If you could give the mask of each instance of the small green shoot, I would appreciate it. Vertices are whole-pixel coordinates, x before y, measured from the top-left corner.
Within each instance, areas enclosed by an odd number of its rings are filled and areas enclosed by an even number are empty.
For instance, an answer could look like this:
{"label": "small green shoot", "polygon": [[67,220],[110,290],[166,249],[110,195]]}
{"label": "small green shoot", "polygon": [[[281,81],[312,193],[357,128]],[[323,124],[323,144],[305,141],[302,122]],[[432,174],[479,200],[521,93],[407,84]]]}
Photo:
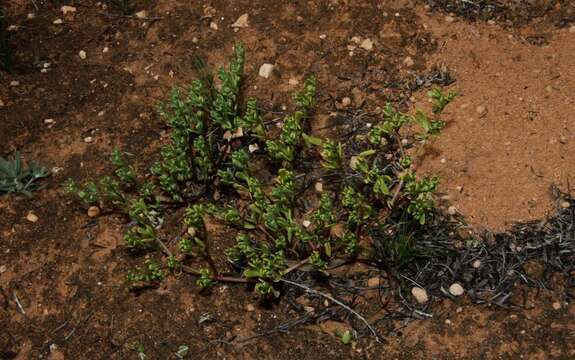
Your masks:
{"label": "small green shoot", "polygon": [[39,189],[42,187],[37,181],[40,179],[48,177],[49,173],[45,168],[41,167],[35,162],[31,161],[28,166],[24,165],[20,154],[16,152],[11,160],[0,157],[0,193],[20,193],[30,197],[32,196],[32,191]]}
{"label": "small green shoot", "polygon": [[439,88],[435,88],[427,92],[428,97],[430,97],[433,103],[433,107],[432,111],[436,114],[440,114],[448,104],[454,100],[458,93],[454,91],[450,91],[445,95]]}

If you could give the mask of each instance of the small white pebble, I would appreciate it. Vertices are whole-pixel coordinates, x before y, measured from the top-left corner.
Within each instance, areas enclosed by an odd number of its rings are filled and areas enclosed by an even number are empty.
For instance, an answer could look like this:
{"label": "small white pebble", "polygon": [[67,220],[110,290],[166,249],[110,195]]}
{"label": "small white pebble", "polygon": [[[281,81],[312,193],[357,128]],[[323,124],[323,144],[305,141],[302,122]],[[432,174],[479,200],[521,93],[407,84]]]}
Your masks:
{"label": "small white pebble", "polygon": [[144,10],[137,12],[134,14],[136,17],[136,18],[141,19],[145,19],[147,16],[147,12]]}
{"label": "small white pebble", "polygon": [[323,193],[323,183],[319,182],[316,182],[314,187],[316,191],[321,193],[322,191]]}
{"label": "small white pebble", "polygon": [[302,223],[302,225],[306,228],[308,228],[311,224],[312,223],[308,220],[304,220]]}
{"label": "small white pebble", "polygon": [[78,55],[82,60],[86,59],[87,55],[85,51],[84,50],[80,50],[78,54]]}
{"label": "small white pebble", "polygon": [[102,54],[103,52],[104,54],[109,52],[109,47],[105,46],[102,50]]}
{"label": "small white pebble", "polygon": [[89,136],[87,137],[86,137],[82,140],[86,143],[92,143],[93,141],[93,137]]}
{"label": "small white pebble", "polygon": [[418,287],[414,287],[411,289],[411,293],[418,303],[423,304],[428,302],[429,298],[425,289]]}
{"label": "small white pebble", "polygon": [[39,219],[37,215],[33,212],[31,211],[27,214],[26,218],[29,222],[36,223]]}
{"label": "small white pebble", "polygon": [[248,147],[250,153],[252,153],[258,150],[259,148],[258,144],[250,144]]}
{"label": "small white pebble", "polygon": [[477,269],[481,267],[481,261],[477,259],[478,260],[476,260],[472,263],[472,267],[476,269]]}
{"label": "small white pebble", "polygon": [[64,6],[61,7],[61,12],[65,15],[69,13],[76,13],[77,10],[76,7],[64,5]]}
{"label": "small white pebble", "polygon": [[217,31],[218,30],[218,26],[216,22],[211,22],[210,24],[210,28],[213,30]]}
{"label": "small white pebble", "polygon": [[49,124],[54,124],[55,122],[55,120],[51,118],[47,118],[49,119],[44,119],[44,124],[51,125]]}
{"label": "small white pebble", "polygon": [[443,157],[440,161],[441,164],[446,164],[447,162],[448,161],[444,158]]}
{"label": "small white pebble", "polygon": [[413,59],[410,57],[408,56],[403,60],[403,64],[407,67],[411,67],[415,65],[415,63]]}
{"label": "small white pebble", "polygon": [[448,214],[453,216],[453,215],[457,214],[457,208],[454,206],[449,206],[447,210],[447,212]]}
{"label": "small white pebble", "polygon": [[342,106],[347,107],[351,105],[351,99],[348,97],[344,97],[341,101]]}
{"label": "small white pebble", "polygon": [[14,80],[10,82],[10,86],[15,87],[20,85],[19,81]]}
{"label": "small white pebble", "polygon": [[28,13],[27,15],[27,19],[28,19],[30,20],[35,18],[36,17],[34,13]]}
{"label": "small white pebble", "polygon": [[569,201],[562,201],[561,204],[560,204],[563,209],[566,209],[570,207],[571,205]]}
{"label": "small white pebble", "polygon": [[374,44],[372,40],[368,39],[364,39],[360,44],[359,46],[365,50],[370,51],[373,49]]}
{"label": "small white pebble", "polygon": [[464,291],[464,288],[458,283],[453,283],[449,288],[449,292],[454,296],[459,296],[463,295]]}
{"label": "small white pebble", "polygon": [[53,21],[54,26],[55,25],[58,25],[63,24],[63,20],[61,19],[57,19]]}
{"label": "small white pebble", "polygon": [[318,37],[322,40],[324,40],[328,37],[326,36],[328,35],[322,34]]}
{"label": "small white pebble", "polygon": [[262,64],[259,70],[259,76],[267,79],[268,78],[271,76],[275,67],[273,64],[267,63],[263,63],[265,64]]}

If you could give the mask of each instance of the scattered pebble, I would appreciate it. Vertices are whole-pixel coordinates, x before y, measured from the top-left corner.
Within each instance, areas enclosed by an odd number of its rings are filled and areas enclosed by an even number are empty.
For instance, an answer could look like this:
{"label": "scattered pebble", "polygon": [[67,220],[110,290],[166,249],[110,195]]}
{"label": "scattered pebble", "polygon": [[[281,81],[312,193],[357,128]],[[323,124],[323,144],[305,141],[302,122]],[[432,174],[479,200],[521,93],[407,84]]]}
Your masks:
{"label": "scattered pebble", "polygon": [[249,304],[246,306],[246,310],[249,312],[252,312],[256,310],[255,306],[253,304]]}
{"label": "scattered pebble", "polygon": [[85,51],[84,50],[80,50],[78,54],[79,56],[82,60],[86,59],[87,55]]}
{"label": "scattered pebble", "polygon": [[450,319],[446,319],[445,322],[446,325],[451,325],[452,323]]}
{"label": "scattered pebble", "polygon": [[27,214],[26,218],[29,222],[36,223],[39,219],[37,215],[33,212],[31,211]]}
{"label": "scattered pebble", "polygon": [[559,142],[563,144],[566,144],[567,143],[567,139],[566,137],[562,135],[561,137],[560,135],[560,139]]}
{"label": "scattered pebble", "polygon": [[308,228],[311,224],[312,223],[308,220],[304,220],[302,223],[303,227]]}
{"label": "scattered pebble", "polygon": [[476,269],[477,269],[481,267],[481,261],[477,259],[478,260],[476,260],[472,263],[472,267]]}
{"label": "scattered pebble", "polygon": [[440,159],[440,161],[441,164],[446,164],[447,162],[448,161],[444,158]]}
{"label": "scattered pebble", "polygon": [[566,201],[562,201],[561,204],[560,204],[563,209],[566,209],[570,207],[571,206],[570,202]]}
{"label": "scattered pebble", "polygon": [[267,79],[268,79],[273,72],[273,71],[275,67],[274,65],[269,63],[266,63],[262,65],[259,70],[259,76],[263,77]]}
{"label": "scattered pebble", "polygon": [[574,25],[570,27],[569,30],[570,33],[575,33],[575,25]]}
{"label": "scattered pebble", "polygon": [[299,84],[299,80],[295,78],[290,78],[288,82],[289,85],[292,86],[297,86]]}
{"label": "scattered pebble", "polygon": [[462,307],[459,307],[456,309],[456,313],[462,313],[463,312],[463,308]]}
{"label": "scattered pebble", "polygon": [[453,23],[455,20],[455,18],[451,16],[445,16],[445,22],[449,23]]}
{"label": "scattered pebble", "polygon": [[218,30],[218,26],[216,22],[211,22],[210,24],[210,28],[213,30],[217,31]]}
{"label": "scattered pebble", "polygon": [[314,187],[316,191],[321,193],[322,191],[323,193],[323,183],[320,182],[316,182],[314,186]]}
{"label": "scattered pebble", "polygon": [[14,80],[10,82],[10,86],[15,87],[20,85],[20,82],[15,80]]}
{"label": "scattered pebble", "polygon": [[368,278],[367,285],[370,288],[376,288],[380,286],[380,278],[378,277],[373,277],[369,279]]}
{"label": "scattered pebble", "polygon": [[404,144],[404,146],[409,144],[409,143],[408,139],[402,139],[401,142],[403,146]]}
{"label": "scattered pebble", "polygon": [[66,15],[69,13],[76,13],[77,10],[76,7],[64,5],[60,9],[63,14]]}
{"label": "scattered pebble", "polygon": [[92,143],[93,141],[93,137],[89,136],[87,137],[86,137],[82,140],[86,143]]}
{"label": "scattered pebble", "polygon": [[4,107],[5,106],[4,102],[0,99],[0,108]]}
{"label": "scattered pebble", "polygon": [[453,216],[453,215],[457,214],[457,208],[454,206],[449,206],[447,210],[447,212],[448,214]]}
{"label": "scattered pebble", "polygon": [[411,293],[418,303],[423,304],[428,302],[429,298],[425,289],[418,287],[414,287],[411,289]]}
{"label": "scattered pebble", "polygon": [[259,148],[258,144],[250,144],[248,147],[250,153],[252,153],[258,150],[259,150]]}
{"label": "scattered pebble", "polygon": [[15,32],[18,31],[19,27],[16,25],[10,25],[9,27],[8,25],[7,31],[11,32]]}
{"label": "scattered pebble", "polygon": [[373,41],[367,38],[361,42],[359,46],[365,50],[369,51],[373,49]]}
{"label": "scattered pebble", "polygon": [[464,288],[458,283],[453,283],[449,288],[449,292],[454,296],[459,296],[463,295],[464,292]]}
{"label": "scattered pebble", "polygon": [[141,10],[141,11],[135,13],[134,16],[139,19],[143,19],[147,18],[147,12],[145,10]]}
{"label": "scattered pebble", "polygon": [[236,29],[236,31],[240,29],[241,28],[247,28],[249,25],[248,18],[249,20],[249,14],[246,13],[242,15],[230,26],[235,29]]}
{"label": "scattered pebble", "polygon": [[306,311],[308,313],[313,313],[315,310],[315,308],[310,306],[304,306],[304,311]]}
{"label": "scattered pebble", "polygon": [[409,56],[408,56],[403,60],[403,64],[407,67],[411,67],[415,65],[415,63],[413,59]]}
{"label": "scattered pebble", "polygon": [[1,265],[0,268],[0,274],[1,274],[7,271],[7,266],[5,265]]}
{"label": "scattered pebble", "polygon": [[28,13],[27,15],[27,19],[31,20],[35,18],[36,17],[34,13]]}
{"label": "scattered pebble", "polygon": [[486,22],[490,25],[494,25],[497,23],[493,20],[489,20]]}
{"label": "scattered pebble", "polygon": [[195,236],[197,232],[197,230],[195,229],[196,228],[191,226],[187,228],[187,232],[191,237],[195,237]]}
{"label": "scattered pebble", "polygon": [[54,20],[53,23],[54,25],[58,25],[63,24],[63,20],[58,18],[59,19]]}
{"label": "scattered pebble", "polygon": [[341,101],[341,103],[343,107],[347,107],[351,105],[351,98],[347,97],[344,97]]}
{"label": "scattered pebble", "polygon": [[103,52],[104,54],[109,52],[109,47],[105,46],[102,50],[102,54]]}
{"label": "scattered pebble", "polygon": [[44,124],[51,125],[55,123],[55,120],[50,118],[48,119],[44,119]]}
{"label": "scattered pebble", "polygon": [[99,216],[100,212],[100,208],[96,206],[90,206],[88,209],[87,213],[88,217],[93,218]]}
{"label": "scattered pebble", "polygon": [[326,34],[322,34],[318,37],[322,40],[324,40],[328,37],[327,36]]}
{"label": "scattered pebble", "polygon": [[560,310],[562,306],[561,307],[561,303],[557,301],[558,302],[554,302],[552,305],[553,309],[557,311],[558,310]]}
{"label": "scattered pebble", "polygon": [[478,107],[477,105],[476,111],[481,118],[487,114],[487,108],[483,105],[479,105]]}

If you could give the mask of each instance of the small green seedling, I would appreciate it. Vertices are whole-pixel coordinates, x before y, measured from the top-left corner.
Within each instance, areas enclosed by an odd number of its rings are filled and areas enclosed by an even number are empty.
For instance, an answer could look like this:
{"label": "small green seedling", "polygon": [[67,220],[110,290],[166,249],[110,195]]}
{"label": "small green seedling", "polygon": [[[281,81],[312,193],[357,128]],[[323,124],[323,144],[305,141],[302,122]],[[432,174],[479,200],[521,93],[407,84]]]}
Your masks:
{"label": "small green seedling", "polygon": [[433,103],[433,107],[432,111],[436,114],[440,114],[448,104],[454,100],[458,93],[454,91],[449,91],[446,95],[439,88],[435,88],[431,90],[426,94],[431,98]]}
{"label": "small green seedling", "polygon": [[188,356],[189,352],[189,347],[185,345],[181,345],[183,346],[180,346],[175,354],[176,358],[180,360],[182,360],[186,358]]}
{"label": "small green seedling", "polygon": [[49,176],[49,172],[45,168],[41,167],[35,162],[31,161],[27,167],[23,164],[21,156],[17,151],[11,161],[0,156],[0,193],[20,193],[30,197],[33,191],[43,187],[37,183],[38,180]]}
{"label": "small green seedling", "polygon": [[352,332],[349,330],[344,330],[346,331],[342,332],[339,334],[341,342],[345,345],[347,345],[351,344],[353,337]]}

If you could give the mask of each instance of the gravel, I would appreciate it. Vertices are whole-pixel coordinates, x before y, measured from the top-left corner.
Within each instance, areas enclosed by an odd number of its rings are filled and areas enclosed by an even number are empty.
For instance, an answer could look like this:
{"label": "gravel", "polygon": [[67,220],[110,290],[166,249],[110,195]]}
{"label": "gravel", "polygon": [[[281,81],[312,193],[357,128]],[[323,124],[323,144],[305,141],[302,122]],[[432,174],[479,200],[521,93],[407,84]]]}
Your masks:
{"label": "gravel", "polygon": [[429,298],[426,290],[422,288],[418,287],[414,287],[411,289],[411,293],[418,303],[423,304],[428,302]]}

